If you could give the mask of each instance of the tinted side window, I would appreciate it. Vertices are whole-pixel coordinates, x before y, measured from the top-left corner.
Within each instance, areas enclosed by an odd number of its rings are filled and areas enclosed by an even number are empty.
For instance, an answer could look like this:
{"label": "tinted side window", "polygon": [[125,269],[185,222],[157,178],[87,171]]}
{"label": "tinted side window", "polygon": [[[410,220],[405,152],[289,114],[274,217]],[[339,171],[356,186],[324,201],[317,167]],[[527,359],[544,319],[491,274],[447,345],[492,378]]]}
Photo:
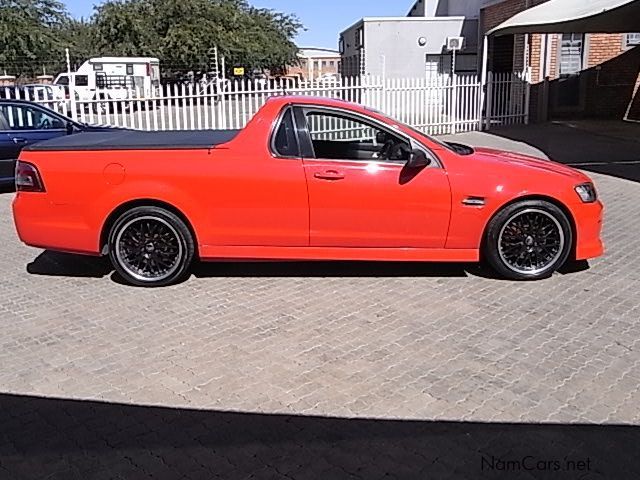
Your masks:
{"label": "tinted side window", "polygon": [[276,154],[283,157],[300,157],[299,149],[294,126],[292,109],[288,109],[283,116],[279,127],[276,133],[274,141],[274,149]]}
{"label": "tinted side window", "polygon": [[0,131],[6,131],[10,130],[10,127],[8,122],[5,118],[2,109],[0,109]]}
{"label": "tinted side window", "polygon": [[411,145],[401,138],[388,132],[369,122],[337,113],[311,110],[306,113],[307,126],[316,158],[320,159],[372,161],[376,160],[387,161],[408,161],[411,151]]}
{"label": "tinted side window", "polygon": [[75,78],[76,82],[76,86],[88,86],[88,76],[86,75],[77,75]]}
{"label": "tinted side window", "polygon": [[17,105],[1,105],[0,112],[11,130],[25,131],[28,130],[39,130],[60,129],[65,128],[64,122],[43,110],[31,106]]}

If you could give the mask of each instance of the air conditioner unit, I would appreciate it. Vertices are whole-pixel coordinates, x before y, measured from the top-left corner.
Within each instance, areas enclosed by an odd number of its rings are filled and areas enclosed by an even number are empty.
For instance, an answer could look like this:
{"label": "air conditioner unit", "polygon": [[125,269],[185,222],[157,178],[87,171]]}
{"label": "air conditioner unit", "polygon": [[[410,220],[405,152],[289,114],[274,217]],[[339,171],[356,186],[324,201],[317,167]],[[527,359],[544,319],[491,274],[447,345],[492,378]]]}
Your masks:
{"label": "air conditioner unit", "polygon": [[446,44],[447,50],[452,51],[458,51],[462,49],[463,48],[464,38],[462,37],[447,37]]}

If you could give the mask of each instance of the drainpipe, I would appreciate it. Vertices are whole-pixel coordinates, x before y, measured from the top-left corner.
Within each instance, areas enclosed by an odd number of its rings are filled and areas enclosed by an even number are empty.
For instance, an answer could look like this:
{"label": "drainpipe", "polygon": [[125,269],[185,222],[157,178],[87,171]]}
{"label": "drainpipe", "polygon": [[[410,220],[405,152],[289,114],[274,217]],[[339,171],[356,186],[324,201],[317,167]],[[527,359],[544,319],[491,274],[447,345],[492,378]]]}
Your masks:
{"label": "drainpipe", "polygon": [[542,77],[543,83],[539,106],[540,106],[538,114],[538,121],[545,122],[548,120],[549,96],[549,76],[548,72],[549,56],[549,34],[544,34],[544,45],[543,52],[541,52],[542,68]]}

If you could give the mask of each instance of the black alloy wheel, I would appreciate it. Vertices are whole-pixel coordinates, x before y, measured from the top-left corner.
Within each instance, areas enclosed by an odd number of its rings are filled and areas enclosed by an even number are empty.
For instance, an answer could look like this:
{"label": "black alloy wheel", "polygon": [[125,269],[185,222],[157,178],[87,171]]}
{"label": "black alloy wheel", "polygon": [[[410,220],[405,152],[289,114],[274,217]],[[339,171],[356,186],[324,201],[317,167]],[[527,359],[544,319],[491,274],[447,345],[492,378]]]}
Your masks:
{"label": "black alloy wheel", "polygon": [[565,213],[558,207],[550,202],[538,200],[516,202],[502,210],[492,219],[487,230],[484,247],[484,255],[494,269],[504,277],[520,280],[533,280],[548,277],[566,262],[571,250],[573,237],[571,225]]}
{"label": "black alloy wheel", "polygon": [[141,286],[164,286],[178,282],[186,277],[195,253],[194,241],[188,228],[182,220],[172,212],[158,207],[136,207],[120,216],[113,226],[109,236],[109,255],[116,271],[129,283]]}

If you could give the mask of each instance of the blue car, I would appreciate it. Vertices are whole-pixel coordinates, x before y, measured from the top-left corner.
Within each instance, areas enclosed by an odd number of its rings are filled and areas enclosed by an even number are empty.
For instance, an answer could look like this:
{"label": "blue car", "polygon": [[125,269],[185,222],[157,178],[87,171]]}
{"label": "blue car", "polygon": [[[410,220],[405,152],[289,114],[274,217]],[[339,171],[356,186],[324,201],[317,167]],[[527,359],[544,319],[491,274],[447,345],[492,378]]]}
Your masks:
{"label": "blue car", "polygon": [[4,192],[13,190],[16,161],[22,149],[27,145],[61,136],[87,131],[99,131],[113,128],[92,126],[73,121],[66,117],[36,103],[17,99],[0,99],[0,189]]}

